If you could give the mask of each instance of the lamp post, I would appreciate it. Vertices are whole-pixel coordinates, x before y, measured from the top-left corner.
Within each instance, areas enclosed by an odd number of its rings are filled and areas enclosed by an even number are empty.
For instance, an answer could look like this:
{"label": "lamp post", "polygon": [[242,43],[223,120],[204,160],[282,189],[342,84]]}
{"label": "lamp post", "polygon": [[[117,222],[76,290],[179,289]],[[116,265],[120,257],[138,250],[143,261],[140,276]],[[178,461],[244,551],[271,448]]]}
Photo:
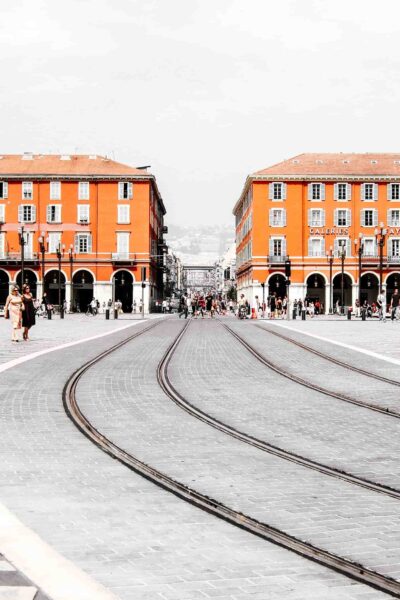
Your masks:
{"label": "lamp post", "polygon": [[70,273],[70,301],[69,312],[71,313],[73,310],[72,305],[73,307],[73,283],[72,279],[73,275],[73,251],[74,247],[71,243],[68,252],[69,257]]}
{"label": "lamp post", "polygon": [[382,290],[383,280],[383,250],[387,233],[387,229],[384,227],[384,223],[380,223],[380,226],[376,228],[374,232],[376,241],[379,247],[379,260],[380,282],[380,290]]}
{"label": "lamp post", "polygon": [[359,307],[361,307],[361,286],[362,264],[362,257],[364,249],[363,233],[359,233],[359,240],[355,239],[354,242],[356,249],[359,242],[358,251],[357,249],[358,255],[358,295]]}
{"label": "lamp post", "polygon": [[24,284],[24,263],[25,253],[24,248],[26,243],[25,234],[25,223],[21,221],[21,225],[18,229],[19,237],[19,242],[21,249],[21,292]]}
{"label": "lamp post", "polygon": [[264,318],[265,314],[265,282],[263,283],[261,283],[262,291],[262,315]]}
{"label": "lamp post", "polygon": [[60,242],[57,247],[56,256],[57,254],[58,264],[58,301],[60,313],[60,318],[63,319],[64,317],[64,309],[61,300],[61,260],[64,253],[65,248],[65,244],[61,246]]}
{"label": "lamp post", "polygon": [[331,246],[329,250],[326,253],[327,260],[329,264],[329,286],[330,284],[329,293],[329,314],[333,314],[333,297],[332,278],[333,264],[334,258],[332,246]]}
{"label": "lamp post", "polygon": [[339,256],[341,260],[341,314],[344,314],[344,264],[346,256],[346,250],[345,246],[340,246],[340,251]]}
{"label": "lamp post", "polygon": [[39,243],[39,249],[41,256],[41,264],[42,286],[42,298],[45,290],[44,285],[45,287],[45,254],[46,250],[45,243],[45,232],[42,231],[41,234],[38,239]]}

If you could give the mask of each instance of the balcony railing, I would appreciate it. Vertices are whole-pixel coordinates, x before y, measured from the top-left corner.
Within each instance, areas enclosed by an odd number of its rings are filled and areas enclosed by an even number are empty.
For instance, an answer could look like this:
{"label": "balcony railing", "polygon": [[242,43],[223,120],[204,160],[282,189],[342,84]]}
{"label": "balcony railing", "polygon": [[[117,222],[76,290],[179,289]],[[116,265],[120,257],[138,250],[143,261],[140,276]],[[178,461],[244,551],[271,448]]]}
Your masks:
{"label": "balcony railing", "polygon": [[112,253],[111,256],[112,261],[118,262],[119,261],[123,262],[132,261],[136,260],[136,255],[132,253],[126,252],[119,252],[115,253]]}
{"label": "balcony railing", "polygon": [[[19,252],[8,252],[1,254],[0,253],[0,258],[19,261],[21,260],[21,253]],[[25,249],[24,254],[24,260],[36,260],[38,257],[38,253]]]}
{"label": "balcony railing", "polygon": [[284,263],[286,259],[286,255],[271,255],[267,257],[269,263]]}
{"label": "balcony railing", "polygon": [[396,263],[396,264],[400,263],[400,255],[388,255],[387,257],[388,263]]}

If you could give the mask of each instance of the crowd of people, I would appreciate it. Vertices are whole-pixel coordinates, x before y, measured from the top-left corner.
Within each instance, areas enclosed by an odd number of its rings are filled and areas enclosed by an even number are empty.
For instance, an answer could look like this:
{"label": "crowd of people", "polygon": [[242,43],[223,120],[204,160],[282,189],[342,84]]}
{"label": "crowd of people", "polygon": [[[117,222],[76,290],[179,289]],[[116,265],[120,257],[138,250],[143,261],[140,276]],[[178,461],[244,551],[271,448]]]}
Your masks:
{"label": "crowd of people", "polygon": [[233,313],[235,308],[234,301],[215,297],[210,293],[205,295],[199,294],[195,294],[192,296],[186,295],[182,295],[180,299],[178,311],[179,319],[183,316],[187,319],[189,315],[195,318],[203,318],[207,316],[213,318],[217,315],[225,315],[229,312]]}

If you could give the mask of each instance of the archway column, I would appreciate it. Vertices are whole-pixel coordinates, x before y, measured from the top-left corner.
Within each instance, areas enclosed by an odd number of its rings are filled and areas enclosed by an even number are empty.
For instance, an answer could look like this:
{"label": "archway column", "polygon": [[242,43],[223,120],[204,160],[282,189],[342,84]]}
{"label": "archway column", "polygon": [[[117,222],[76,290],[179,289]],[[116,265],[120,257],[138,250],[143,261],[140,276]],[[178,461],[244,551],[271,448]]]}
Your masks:
{"label": "archway column", "polygon": [[[331,303],[332,286],[328,283],[326,283],[325,286],[325,293],[324,302],[325,314],[329,314]],[[333,307],[332,305],[332,309],[333,311]]]}
{"label": "archway column", "polygon": [[356,305],[356,301],[358,298],[359,285],[357,283],[353,283],[352,286],[352,308],[354,309]]}

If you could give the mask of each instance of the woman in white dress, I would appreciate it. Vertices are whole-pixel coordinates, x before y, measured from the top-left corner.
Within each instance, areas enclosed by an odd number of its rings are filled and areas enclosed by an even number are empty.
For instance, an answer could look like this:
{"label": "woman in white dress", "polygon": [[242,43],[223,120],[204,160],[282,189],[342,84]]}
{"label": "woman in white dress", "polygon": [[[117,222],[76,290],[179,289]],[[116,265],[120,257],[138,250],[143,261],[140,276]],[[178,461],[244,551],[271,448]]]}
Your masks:
{"label": "woman in white dress", "polygon": [[11,293],[8,297],[6,302],[5,309],[5,313],[6,317],[10,319],[12,327],[12,342],[19,342],[20,333],[22,326],[22,311],[24,310],[24,306],[23,299],[19,293],[19,290],[17,286],[12,288]]}

